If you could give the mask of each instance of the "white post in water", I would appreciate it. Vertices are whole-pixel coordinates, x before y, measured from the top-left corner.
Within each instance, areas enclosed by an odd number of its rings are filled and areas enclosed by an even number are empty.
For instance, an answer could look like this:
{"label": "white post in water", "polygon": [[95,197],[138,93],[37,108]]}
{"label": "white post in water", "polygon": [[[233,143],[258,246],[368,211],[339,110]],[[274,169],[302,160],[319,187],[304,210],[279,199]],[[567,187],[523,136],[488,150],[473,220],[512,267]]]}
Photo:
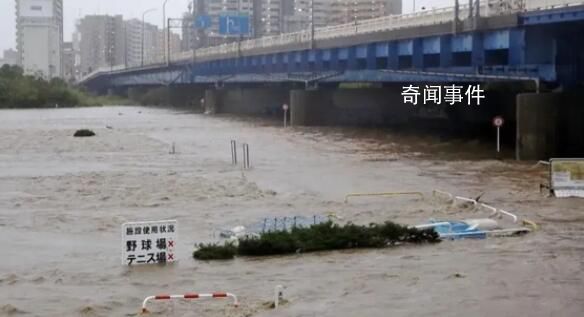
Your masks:
{"label": "white post in water", "polygon": [[497,152],[500,153],[500,128],[498,125],[497,130]]}
{"label": "white post in water", "polygon": [[500,137],[500,130],[504,123],[504,120],[502,116],[497,116],[493,118],[493,124],[496,128],[497,133],[496,140],[496,144],[497,154],[499,155],[501,150]]}
{"label": "white post in water", "polygon": [[284,128],[288,127],[287,126],[287,115],[289,108],[290,107],[286,104],[285,103],[282,107],[282,108],[284,112]]}
{"label": "white post in water", "polygon": [[277,309],[279,305],[279,301],[283,298],[283,286],[281,285],[277,285],[274,290],[274,309]]}

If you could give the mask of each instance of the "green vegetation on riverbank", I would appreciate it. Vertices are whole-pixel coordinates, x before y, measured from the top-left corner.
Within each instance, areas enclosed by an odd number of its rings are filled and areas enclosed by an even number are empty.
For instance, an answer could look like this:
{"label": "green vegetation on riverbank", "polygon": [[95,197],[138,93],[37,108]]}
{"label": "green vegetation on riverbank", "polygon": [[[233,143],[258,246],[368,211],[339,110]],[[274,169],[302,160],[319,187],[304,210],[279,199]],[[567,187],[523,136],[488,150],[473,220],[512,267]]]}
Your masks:
{"label": "green vegetation on riverbank", "polygon": [[127,104],[127,100],[117,97],[94,97],[68,84],[64,80],[54,78],[49,81],[33,76],[24,75],[22,69],[17,66],[3,65],[0,69],[0,108],[35,108],[48,107],[52,108],[57,107],[78,107]]}
{"label": "green vegetation on riverbank", "polygon": [[224,260],[231,259],[237,256],[263,256],[315,252],[319,251],[364,248],[379,248],[404,243],[434,243],[440,241],[438,234],[433,229],[421,230],[396,224],[388,221],[383,224],[372,224],[368,226],[349,224],[342,226],[329,222],[319,224],[306,228],[294,228],[289,231],[265,232],[258,237],[250,236],[239,239],[239,243],[235,245],[228,242],[223,245],[213,244],[201,244],[193,254],[195,259],[204,260]]}

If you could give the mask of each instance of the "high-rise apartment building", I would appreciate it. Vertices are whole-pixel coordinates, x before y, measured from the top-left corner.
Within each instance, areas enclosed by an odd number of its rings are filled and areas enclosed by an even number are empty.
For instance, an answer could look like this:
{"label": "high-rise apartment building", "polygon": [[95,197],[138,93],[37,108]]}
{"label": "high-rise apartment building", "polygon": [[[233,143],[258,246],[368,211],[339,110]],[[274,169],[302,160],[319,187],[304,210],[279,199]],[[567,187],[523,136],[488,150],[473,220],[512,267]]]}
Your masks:
{"label": "high-rise apartment building", "polygon": [[125,28],[126,48],[124,60],[124,65],[131,67],[140,66],[142,58],[142,21],[138,19],[133,19],[125,21]]}
{"label": "high-rise apartment building", "polygon": [[309,29],[313,22],[315,29],[329,25],[329,21],[332,15],[332,4],[334,0],[294,0],[294,10],[296,26],[295,26],[293,31],[298,31],[304,29]]}
{"label": "high-rise apartment building", "polygon": [[182,18],[181,41],[181,51],[189,51],[195,48],[194,43],[196,39],[196,34],[195,30],[193,26],[194,21],[192,11],[184,13]]}
{"label": "high-rise apartment building", "polygon": [[289,19],[288,17],[294,15],[294,0],[261,0],[256,3],[260,6],[259,10],[255,10],[255,12],[259,12],[260,20],[259,27],[256,27],[256,35],[259,36],[274,35],[284,33],[286,28],[285,24]]}
{"label": "high-rise apartment building", "polygon": [[331,7],[331,11],[329,23],[332,24],[343,24],[390,15],[401,14],[402,12],[402,4],[401,0],[332,0]]}
{"label": "high-rise apartment building", "polygon": [[80,70],[82,74],[87,74],[100,67],[112,66],[124,64],[125,60],[125,27],[123,19],[121,15],[112,16],[104,15],[90,15],[82,18],[78,24],[78,31],[80,38]]}
{"label": "high-rise apartment building", "polygon": [[62,66],[63,44],[63,7],[62,0],[16,0],[16,31],[18,58],[18,63],[23,69],[26,74],[37,75],[46,78],[61,77],[63,71]]}
{"label": "high-rise apartment building", "polygon": [[[160,32],[161,39],[161,43],[165,44],[164,45],[162,49],[163,56],[161,57],[164,57],[164,52],[166,49],[169,53],[171,58],[178,55],[181,51],[181,44],[182,46],[180,35],[171,31],[169,35],[168,36],[167,31],[165,28],[165,30]],[[170,42],[166,43],[166,39],[167,35]]]}
{"label": "high-rise apartment building", "polygon": [[159,31],[158,27],[152,24],[148,23],[144,23],[143,56],[145,65],[146,64],[160,63],[163,61],[164,47],[164,39],[161,31]]}
{"label": "high-rise apartment building", "polygon": [[63,79],[70,81],[74,81],[77,77],[76,63],[76,53],[74,47],[73,42],[64,42],[63,49],[63,56],[62,60],[63,64]]}
{"label": "high-rise apartment building", "polygon": [[314,21],[314,27],[317,28],[333,25],[342,24],[396,14],[402,14],[402,4],[401,0],[294,0],[294,16],[290,17],[286,17],[286,32],[298,31],[304,29],[309,29]]}
{"label": "high-rise apartment building", "polygon": [[0,66],[5,65],[3,64],[13,65],[17,65],[18,63],[18,56],[19,56],[18,52],[12,49],[7,49],[9,50],[4,50],[3,55],[3,56],[0,60]]}

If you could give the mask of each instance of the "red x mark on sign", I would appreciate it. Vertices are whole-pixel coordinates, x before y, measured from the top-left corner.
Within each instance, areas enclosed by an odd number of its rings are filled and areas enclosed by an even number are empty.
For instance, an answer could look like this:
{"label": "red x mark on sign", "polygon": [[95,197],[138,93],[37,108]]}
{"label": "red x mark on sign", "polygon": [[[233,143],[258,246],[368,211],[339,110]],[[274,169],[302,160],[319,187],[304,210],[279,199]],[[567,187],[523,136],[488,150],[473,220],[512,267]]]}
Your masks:
{"label": "red x mark on sign", "polygon": [[174,260],[174,254],[170,253],[168,253],[168,259],[166,260],[170,260],[168,261],[173,260]]}
{"label": "red x mark on sign", "polygon": [[173,240],[169,240],[168,243],[168,247],[174,247],[174,241]]}

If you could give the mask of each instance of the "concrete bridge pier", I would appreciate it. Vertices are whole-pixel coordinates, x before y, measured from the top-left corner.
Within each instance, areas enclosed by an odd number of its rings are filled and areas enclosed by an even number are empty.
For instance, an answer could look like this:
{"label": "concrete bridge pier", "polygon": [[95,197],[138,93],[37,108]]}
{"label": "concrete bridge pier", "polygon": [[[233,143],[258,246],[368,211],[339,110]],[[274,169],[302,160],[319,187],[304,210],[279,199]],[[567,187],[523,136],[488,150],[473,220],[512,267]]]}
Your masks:
{"label": "concrete bridge pier", "polygon": [[139,86],[130,86],[132,87],[128,87],[127,90],[126,95],[128,99],[135,101],[139,101],[142,95],[143,95],[146,93],[147,89],[143,87]]}
{"label": "concrete bridge pier", "polygon": [[115,96],[126,97],[127,95],[127,89],[124,87],[110,87],[108,88],[107,89],[107,95],[110,96]]}
{"label": "concrete bridge pier", "polygon": [[289,90],[276,86],[273,87],[246,87],[226,89],[222,91],[222,105],[221,112],[226,113],[252,115],[270,115],[274,116],[282,113],[282,105],[288,103],[289,99]]}
{"label": "concrete bridge pier", "polygon": [[561,99],[560,94],[548,93],[528,93],[517,95],[516,115],[517,125],[516,150],[516,160],[534,160],[547,159],[555,155],[557,148],[557,138],[558,138],[556,126],[558,121],[558,107]]}
{"label": "concrete bridge pier", "polygon": [[517,115],[516,160],[546,160],[553,157],[584,157],[584,127],[581,122],[584,117],[584,109],[581,105],[584,94],[568,93],[526,93],[517,95],[516,109]]}
{"label": "concrete bridge pier", "polygon": [[215,114],[220,112],[222,103],[222,93],[220,90],[214,89],[206,89],[204,95],[204,113],[207,114]]}
{"label": "concrete bridge pier", "polygon": [[365,88],[351,88],[308,90],[294,90],[290,91],[291,124],[296,126],[305,125],[351,125],[355,126],[362,125],[377,125],[381,126],[390,125],[399,125],[408,122],[416,107],[409,105],[404,105],[399,87],[389,86],[391,87]]}
{"label": "concrete bridge pier", "polygon": [[332,108],[332,101],[330,98],[330,93],[320,90],[290,90],[290,124],[293,126],[301,126],[324,125],[326,122],[327,108]]}
{"label": "concrete bridge pier", "polygon": [[179,85],[177,86],[173,86],[167,87],[167,101],[170,106],[190,109],[191,110],[201,110],[202,112],[201,100],[205,95],[205,90],[191,85]]}
{"label": "concrete bridge pier", "polygon": [[289,90],[278,87],[263,87],[255,88],[239,87],[237,88],[211,89],[205,90],[205,112],[210,114],[221,113],[241,114],[252,115],[279,115],[282,111],[282,105],[289,102]]}

